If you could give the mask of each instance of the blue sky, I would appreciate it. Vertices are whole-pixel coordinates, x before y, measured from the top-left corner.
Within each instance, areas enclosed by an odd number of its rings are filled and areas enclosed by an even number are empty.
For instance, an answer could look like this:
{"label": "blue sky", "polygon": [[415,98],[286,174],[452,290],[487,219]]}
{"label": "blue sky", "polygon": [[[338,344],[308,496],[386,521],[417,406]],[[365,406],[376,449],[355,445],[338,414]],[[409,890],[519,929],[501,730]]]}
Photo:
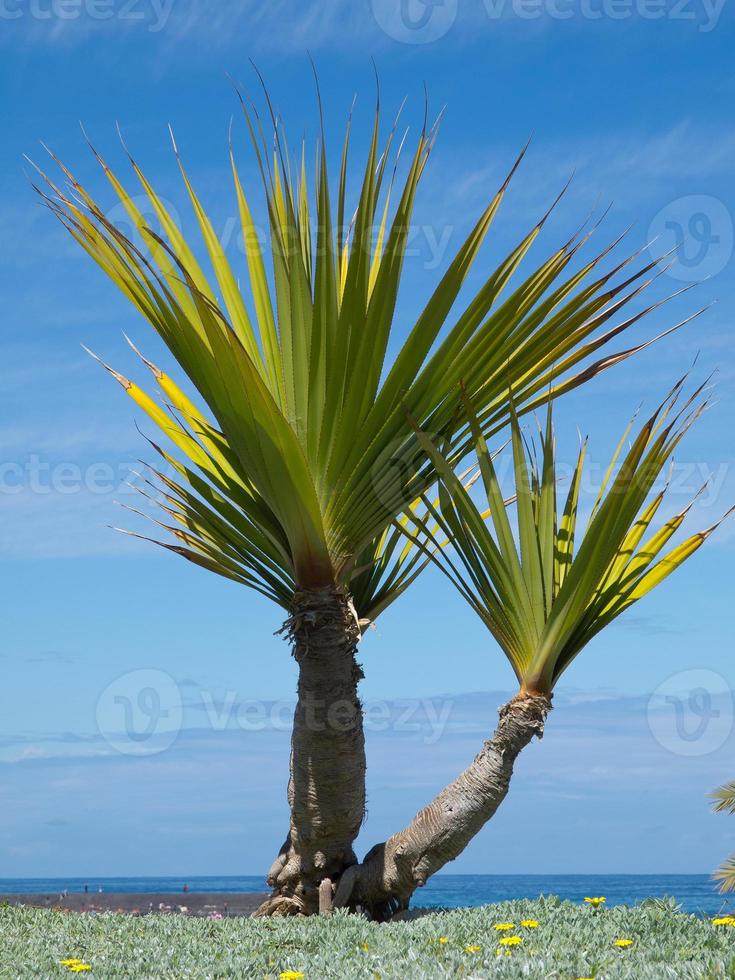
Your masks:
{"label": "blue sky", "polygon": [[[152,333],[33,198],[22,154],[42,159],[42,138],[111,205],[80,134],[79,121],[112,164],[125,169],[114,125],[193,236],[166,128],[171,123],[188,169],[220,232],[235,250],[226,150],[228,124],[238,107],[225,73],[256,89],[248,58],[258,61],[294,141],[317,130],[308,49],[317,62],[333,148],[355,92],[357,149],[374,101],[372,58],[376,59],[387,115],[407,96],[406,122],[420,125],[425,81],[433,110],[447,112],[417,205],[417,235],[398,315],[407,324],[530,133],[534,140],[479,262],[477,276],[533,224],[574,171],[566,199],[546,228],[537,255],[558,243],[594,207],[613,206],[601,233],[606,242],[631,224],[630,247],[673,244],[680,228],[688,233],[683,262],[651,288],[658,298],[697,278],[707,280],[637,326],[630,337],[642,341],[706,304],[715,304],[693,324],[563,401],[556,412],[561,459],[571,459],[579,428],[591,435],[591,473],[600,472],[632,411],[642,400],[649,408],[696,359],[696,379],[716,370],[717,403],[681,449],[671,503],[677,508],[709,477],[692,523],[709,524],[733,501],[733,238],[735,142],[732,9],[727,3],[636,0],[460,0],[433,7],[373,0],[257,4],[225,0],[5,0],[0,6],[0,94],[3,111],[0,200],[2,323],[0,338],[0,573],[2,580],[0,763],[0,875],[258,873],[284,836],[289,711],[295,683],[294,663],[276,635],[281,613],[266,600],[106,528],[128,520],[113,501],[132,500],[123,483],[145,449],[130,401],[79,348],[82,341],[140,380],[137,364],[121,337],[124,330],[154,359],[169,363]],[[733,844],[735,826],[709,814],[705,793],[733,774],[732,574],[735,534],[730,525],[675,578],[592,644],[564,678],[544,742],[529,749],[503,811],[452,869],[483,872],[708,871]],[[367,847],[404,823],[477,749],[493,727],[495,709],[513,689],[510,670],[480,625],[435,575],[428,572],[364,639],[364,697],[377,719],[368,725],[369,815],[360,845]],[[123,739],[119,701],[157,685],[169,720],[137,756]],[[242,131],[236,134],[245,178],[255,178]]]}

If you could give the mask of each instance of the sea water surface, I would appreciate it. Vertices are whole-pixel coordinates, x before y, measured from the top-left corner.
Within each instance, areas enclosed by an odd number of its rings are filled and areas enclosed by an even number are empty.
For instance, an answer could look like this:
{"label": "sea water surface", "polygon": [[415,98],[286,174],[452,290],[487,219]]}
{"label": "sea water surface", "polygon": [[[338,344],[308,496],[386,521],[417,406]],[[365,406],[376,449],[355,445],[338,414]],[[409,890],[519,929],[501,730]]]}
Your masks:
{"label": "sea water surface", "polygon": [[[462,875],[442,874],[434,877],[414,896],[412,907],[450,908],[464,906],[477,906],[505,900],[553,895],[579,903],[587,896],[605,896],[609,905],[625,904],[632,905],[650,897],[674,897],[686,912],[702,915],[713,915],[722,911],[735,912],[735,898],[720,895],[708,875]],[[185,884],[191,892],[262,892],[268,889],[261,876],[184,876],[178,877],[22,878],[0,878],[0,893],[40,893],[83,892],[86,884],[90,893],[99,891],[128,893],[181,892]]]}

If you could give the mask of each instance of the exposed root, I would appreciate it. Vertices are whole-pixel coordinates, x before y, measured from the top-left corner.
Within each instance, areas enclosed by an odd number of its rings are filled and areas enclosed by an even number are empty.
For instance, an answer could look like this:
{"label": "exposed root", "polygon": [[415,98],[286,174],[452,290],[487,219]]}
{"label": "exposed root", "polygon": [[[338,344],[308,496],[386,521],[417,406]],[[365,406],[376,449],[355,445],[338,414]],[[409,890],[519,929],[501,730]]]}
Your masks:
{"label": "exposed root", "polygon": [[271,896],[262,903],[254,913],[254,917],[286,917],[297,916],[306,914],[303,905],[295,898],[279,894],[276,894]]}

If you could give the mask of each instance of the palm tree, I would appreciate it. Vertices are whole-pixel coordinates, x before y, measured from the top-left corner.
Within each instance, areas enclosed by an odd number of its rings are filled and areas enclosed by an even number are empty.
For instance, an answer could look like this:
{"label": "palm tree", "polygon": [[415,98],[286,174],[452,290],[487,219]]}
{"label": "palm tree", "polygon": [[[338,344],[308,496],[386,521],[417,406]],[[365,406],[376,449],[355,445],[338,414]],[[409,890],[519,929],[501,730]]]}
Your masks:
{"label": "palm tree", "polygon": [[[713,811],[718,812],[735,813],[735,781],[721,787],[712,794],[714,800]],[[720,892],[728,892],[735,891],[735,854],[724,862],[714,875],[714,879],[720,882]]]}
{"label": "palm tree", "polygon": [[458,461],[471,447],[471,434],[455,425],[459,380],[477,407],[479,425],[488,437],[508,423],[510,384],[519,414],[529,412],[645,346],[641,345],[579,365],[658,304],[616,320],[620,311],[647,287],[655,261],[631,271],[634,254],[597,273],[616,242],[581,263],[576,261],[593,230],[582,230],[516,281],[514,274],[543,227],[549,211],[515,245],[458,313],[452,312],[521,156],[453,258],[394,357],[393,323],[416,193],[438,131],[423,125],[401,180],[394,126],[380,150],[380,113],[376,111],[354,213],[348,211],[350,125],[344,137],[336,198],[332,200],[323,125],[317,157],[314,194],[310,194],[304,148],[293,166],[279,120],[269,105],[275,151],[267,148],[259,115],[240,100],[265,192],[270,238],[270,271],[231,147],[230,164],[247,253],[246,290],[240,290],[238,269],[231,265],[173,145],[215,279],[204,272],[190,245],[135,160],[129,161],[161,228],[160,235],[149,228],[135,200],[95,150],[95,156],[137,231],[128,238],[109,221],[104,210],[55,156],[67,183],[62,187],[38,169],[47,187],[40,191],[46,205],[159,334],[193,386],[192,398],[168,374],[144,358],[164,398],[163,407],[128,377],[109,370],[175,448],[152,444],[165,466],[150,469],[171,541],[156,542],[189,560],[263,594],[288,612],[284,630],[299,666],[298,701],[294,719],[289,794],[292,826],[268,878],[275,892],[264,913],[314,912],[320,880],[336,880],[356,859],[352,846],[364,816],[364,749],[356,651],[363,629],[408,587],[426,563],[426,555],[406,545],[399,528],[403,515],[435,481],[434,459],[406,419],[407,409],[422,428],[445,442],[449,460]]}
{"label": "palm tree", "polygon": [[498,808],[508,790],[516,757],[535,735],[541,739],[558,679],[594,636],[666,578],[700,547],[720,523],[692,536],[662,555],[666,545],[682,524],[692,504],[665,520],[653,534],[648,532],[666,496],[666,486],[649,499],[655,482],[685,433],[703,412],[707,401],[697,402],[702,388],[678,408],[683,382],[679,382],[634,438],[626,454],[622,452],[633,423],[626,430],[605,477],[583,535],[578,535],[578,511],[586,442],[581,447],[563,508],[559,513],[552,413],[550,405],[538,453],[524,443],[517,415],[510,406],[518,545],[506,510],[497,474],[477,417],[466,396],[465,403],[483,482],[489,521],[453,471],[450,463],[416,425],[417,434],[440,475],[439,507],[424,497],[429,518],[416,518],[405,533],[436,562],[482,620],[509,661],[519,684],[518,694],[500,710],[500,725],[471,764],[401,831],[370,851],[362,864],[349,869],[341,879],[335,903],[358,902],[381,918],[407,906],[413,891],[449,861],[457,857]]}

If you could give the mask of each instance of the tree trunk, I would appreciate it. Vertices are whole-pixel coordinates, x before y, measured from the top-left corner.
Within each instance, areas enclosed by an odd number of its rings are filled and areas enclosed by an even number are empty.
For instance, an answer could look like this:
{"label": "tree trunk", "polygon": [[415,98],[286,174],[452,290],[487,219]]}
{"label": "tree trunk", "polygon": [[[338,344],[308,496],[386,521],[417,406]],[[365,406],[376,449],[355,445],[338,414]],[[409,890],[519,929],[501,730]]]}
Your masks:
{"label": "tree trunk", "polygon": [[550,697],[521,693],[500,709],[500,720],[493,738],[487,741],[470,766],[415,817],[407,827],[370,851],[362,863],[346,871],[338,885],[334,907],[360,906],[377,920],[384,920],[407,907],[413,892],[448,862],[457,857],[496,811],[507,794],[515,760],[520,752],[535,736],[542,738],[546,717],[551,708]]}
{"label": "tree trunk", "polygon": [[291,810],[290,832],[267,878],[274,892],[259,909],[257,915],[307,915],[319,912],[319,883],[327,878],[336,884],[345,870],[358,862],[352,847],[363,820],[365,808],[365,756],[362,711],[356,688],[363,675],[355,656],[361,632],[351,599],[335,587],[300,592],[295,595],[293,613],[283,628],[292,642],[293,654],[299,666],[298,697],[293,726],[288,797]]}

